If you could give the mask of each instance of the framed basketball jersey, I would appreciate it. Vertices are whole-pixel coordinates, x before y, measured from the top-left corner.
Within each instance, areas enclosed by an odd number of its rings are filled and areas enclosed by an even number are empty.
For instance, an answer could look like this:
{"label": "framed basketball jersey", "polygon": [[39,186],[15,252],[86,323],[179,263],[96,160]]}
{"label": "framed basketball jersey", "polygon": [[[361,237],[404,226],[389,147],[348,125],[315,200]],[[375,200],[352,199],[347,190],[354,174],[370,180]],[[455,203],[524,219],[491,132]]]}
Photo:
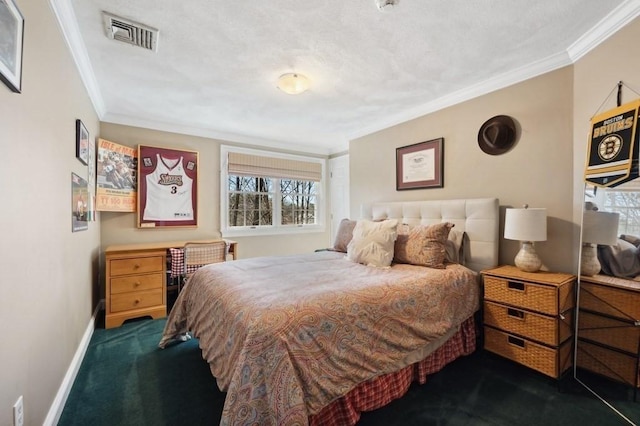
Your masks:
{"label": "framed basketball jersey", "polygon": [[614,187],[631,180],[638,178],[639,174],[638,165],[639,154],[638,127],[638,116],[640,104],[640,98],[593,117],[591,121],[591,128],[587,153],[587,162],[585,172],[585,182],[600,187]]}
{"label": "framed basketball jersey", "polygon": [[197,187],[198,153],[193,151],[180,150],[138,145],[139,182],[138,211],[138,227],[143,228],[166,226],[197,226]]}

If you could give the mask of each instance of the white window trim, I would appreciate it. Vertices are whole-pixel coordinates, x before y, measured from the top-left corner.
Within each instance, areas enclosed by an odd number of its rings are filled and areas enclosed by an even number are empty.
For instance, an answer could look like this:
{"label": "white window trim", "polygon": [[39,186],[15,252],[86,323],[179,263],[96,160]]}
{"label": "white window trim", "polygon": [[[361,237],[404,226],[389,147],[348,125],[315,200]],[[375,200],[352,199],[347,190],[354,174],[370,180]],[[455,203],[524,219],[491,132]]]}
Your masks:
{"label": "white window trim", "polygon": [[[297,234],[319,232],[326,232],[326,188],[327,184],[326,167],[326,160],[319,158],[280,153],[226,145],[221,145],[220,158],[220,227],[223,237],[255,236],[262,235]],[[312,225],[277,225],[267,226],[229,227],[228,222],[228,205],[229,201],[228,188],[228,152],[249,154],[279,158],[313,162],[321,164],[322,170],[322,179],[319,183],[316,196],[317,204],[317,223]],[[281,219],[279,210],[274,216],[274,222]],[[274,206],[280,207],[280,200],[274,200]],[[279,190],[276,194],[277,199],[280,195]]]}

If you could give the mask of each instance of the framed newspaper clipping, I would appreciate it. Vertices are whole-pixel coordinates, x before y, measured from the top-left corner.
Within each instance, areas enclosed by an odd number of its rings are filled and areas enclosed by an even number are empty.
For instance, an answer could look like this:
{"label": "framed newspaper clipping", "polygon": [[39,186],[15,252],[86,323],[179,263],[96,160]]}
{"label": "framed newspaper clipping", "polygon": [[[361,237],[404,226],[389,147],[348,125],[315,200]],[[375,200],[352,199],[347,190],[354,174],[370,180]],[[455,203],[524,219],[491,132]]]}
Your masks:
{"label": "framed newspaper clipping", "polygon": [[197,192],[198,170],[198,152],[139,145],[138,150],[138,228],[175,227],[197,227]]}

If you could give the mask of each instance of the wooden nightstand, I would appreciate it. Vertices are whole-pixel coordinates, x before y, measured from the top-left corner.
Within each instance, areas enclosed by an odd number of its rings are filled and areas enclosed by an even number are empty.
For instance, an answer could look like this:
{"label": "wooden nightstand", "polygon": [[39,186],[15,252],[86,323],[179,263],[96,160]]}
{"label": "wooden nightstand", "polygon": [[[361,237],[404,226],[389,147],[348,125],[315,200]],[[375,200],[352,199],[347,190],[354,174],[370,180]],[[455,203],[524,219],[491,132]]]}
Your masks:
{"label": "wooden nightstand", "polygon": [[494,269],[482,271],[484,287],[483,310],[484,348],[492,352],[531,368],[553,378],[559,378],[572,367],[573,338],[573,309],[575,305],[575,276],[563,273],[542,272],[530,273],[521,271],[514,266],[502,266]]}

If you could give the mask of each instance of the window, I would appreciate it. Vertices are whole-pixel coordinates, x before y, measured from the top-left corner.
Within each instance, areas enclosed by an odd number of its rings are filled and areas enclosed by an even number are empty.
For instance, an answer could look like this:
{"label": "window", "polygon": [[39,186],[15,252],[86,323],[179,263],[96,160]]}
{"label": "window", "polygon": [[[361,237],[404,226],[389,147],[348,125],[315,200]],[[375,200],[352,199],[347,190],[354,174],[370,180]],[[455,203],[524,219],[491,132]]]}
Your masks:
{"label": "window", "polygon": [[617,212],[620,214],[619,218],[618,235],[626,234],[629,235],[640,236],[640,188],[632,188],[635,190],[622,189],[624,190],[608,189],[604,191],[604,197],[603,210],[608,211]]}
{"label": "window", "polygon": [[234,147],[222,146],[221,151],[222,174],[221,183],[221,228],[224,235],[229,236],[319,231],[324,230],[322,201],[325,161],[321,159],[272,153]]}

